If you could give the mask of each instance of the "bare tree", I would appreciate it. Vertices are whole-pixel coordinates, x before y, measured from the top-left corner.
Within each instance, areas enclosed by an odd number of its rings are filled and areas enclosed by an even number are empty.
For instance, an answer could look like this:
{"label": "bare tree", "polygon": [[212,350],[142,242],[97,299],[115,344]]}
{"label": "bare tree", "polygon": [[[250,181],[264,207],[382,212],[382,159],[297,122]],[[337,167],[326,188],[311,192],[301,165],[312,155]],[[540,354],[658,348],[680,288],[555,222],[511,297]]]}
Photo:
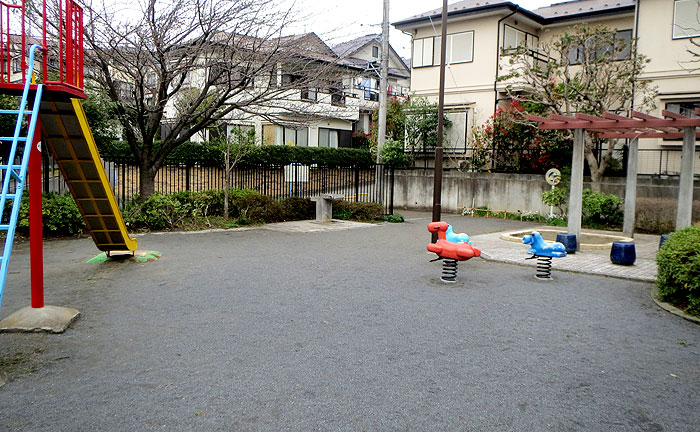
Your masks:
{"label": "bare tree", "polygon": [[143,200],[153,193],[155,176],[173,150],[199,133],[228,118],[259,116],[272,121],[289,122],[308,116],[318,116],[312,105],[299,103],[299,89],[331,87],[338,81],[327,65],[333,64],[334,56],[311,38],[282,37],[283,30],[293,18],[291,12],[280,7],[274,0],[137,0],[141,10],[133,20],[125,19],[130,15],[96,3],[87,6],[85,15],[86,77],[101,87],[111,101],[112,113],[119,121],[124,136],[140,168],[140,195]]}
{"label": "bare tree", "polygon": [[[526,47],[519,47],[511,53],[509,64],[511,72],[498,79],[508,82],[507,91],[512,98],[546,105],[552,113],[571,116],[577,113],[600,115],[605,111],[610,111],[626,113],[631,109],[642,111],[652,108],[655,91],[649,81],[638,79],[648,60],[637,52],[630,33],[627,38],[613,30],[603,26],[591,27],[578,25],[573,33],[566,33],[549,43],[542,44],[536,52]],[[600,143],[593,137],[587,134],[585,142],[585,158],[590,169],[593,190],[599,190],[603,174],[611,162],[616,146],[616,141],[609,142],[606,150],[600,159],[596,157],[596,149]]]}
{"label": "bare tree", "polygon": [[223,211],[225,220],[229,218],[229,191],[232,187],[231,180],[231,174],[236,166],[245,156],[253,151],[255,147],[255,137],[252,129],[246,130],[236,126],[232,128],[231,134],[221,137],[220,145],[224,158],[224,207]]}

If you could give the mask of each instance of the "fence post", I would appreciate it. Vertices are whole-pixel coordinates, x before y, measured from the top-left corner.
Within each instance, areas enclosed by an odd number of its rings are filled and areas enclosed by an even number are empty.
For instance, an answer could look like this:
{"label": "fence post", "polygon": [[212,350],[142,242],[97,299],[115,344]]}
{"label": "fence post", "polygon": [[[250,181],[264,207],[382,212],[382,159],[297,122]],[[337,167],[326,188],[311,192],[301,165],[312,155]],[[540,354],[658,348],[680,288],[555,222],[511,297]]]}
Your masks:
{"label": "fence post", "polygon": [[390,173],[390,182],[389,186],[390,190],[389,209],[389,214],[393,216],[394,210],[394,180],[395,168],[391,166]]}
{"label": "fence post", "polygon": [[[358,202],[359,194],[359,168],[356,164],[354,167],[354,188],[355,202]],[[375,193],[377,192],[375,189]]]}
{"label": "fence post", "polygon": [[185,183],[186,183],[185,187],[186,191],[190,191],[190,174],[191,176],[190,169],[190,165],[191,164],[187,163],[185,165],[186,170],[185,173]]}

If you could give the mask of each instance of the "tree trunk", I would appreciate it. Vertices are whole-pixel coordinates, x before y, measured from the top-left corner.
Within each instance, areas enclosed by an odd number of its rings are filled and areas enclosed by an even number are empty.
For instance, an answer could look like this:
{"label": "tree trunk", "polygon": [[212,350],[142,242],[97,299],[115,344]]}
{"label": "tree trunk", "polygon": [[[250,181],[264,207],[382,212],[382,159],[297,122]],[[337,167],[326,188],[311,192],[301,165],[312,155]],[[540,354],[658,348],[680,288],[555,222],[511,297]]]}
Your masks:
{"label": "tree trunk", "polygon": [[229,196],[229,188],[225,186],[224,193],[224,220],[228,220],[229,216],[229,202],[228,204]]}
{"label": "tree trunk", "polygon": [[157,170],[145,164],[141,164],[140,168],[139,181],[140,179],[139,186],[140,201],[144,202],[154,193],[155,189],[155,178]]}
{"label": "tree trunk", "polygon": [[593,169],[591,166],[591,183],[590,187],[593,192],[599,192],[601,191],[601,187],[603,175],[604,170],[598,169]]}

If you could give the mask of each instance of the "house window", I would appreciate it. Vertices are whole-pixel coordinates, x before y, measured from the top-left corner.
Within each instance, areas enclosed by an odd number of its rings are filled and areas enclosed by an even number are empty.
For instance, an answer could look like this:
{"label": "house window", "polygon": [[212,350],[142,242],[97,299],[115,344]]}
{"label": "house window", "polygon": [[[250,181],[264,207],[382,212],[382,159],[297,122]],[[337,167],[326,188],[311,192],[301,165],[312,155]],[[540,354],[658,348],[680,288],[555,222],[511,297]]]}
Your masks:
{"label": "house window", "polygon": [[450,120],[451,124],[446,130],[445,142],[444,143],[445,151],[456,153],[464,153],[466,152],[468,133],[468,111],[453,111],[445,113],[445,116]]}
{"label": "house window", "polygon": [[313,102],[317,101],[317,90],[313,88],[306,88],[301,90],[301,99],[305,101],[311,101]]}
{"label": "house window", "polygon": [[268,145],[279,145],[302,146],[308,146],[308,128],[300,128],[296,129],[291,127],[286,127],[275,125],[263,125],[263,144]]}
{"label": "house window", "polygon": [[338,148],[338,143],[339,131],[334,129],[323,128],[319,128],[319,137],[318,146],[323,147]]}
{"label": "house window", "polygon": [[[446,62],[449,64],[469,62],[473,61],[473,53],[474,31],[467,31],[448,35],[446,43]],[[440,64],[441,46],[441,37],[429,37],[427,38],[415,39],[413,43],[413,52],[412,63],[414,68],[419,67],[435,66]]]}
{"label": "house window", "polygon": [[[623,60],[631,58],[632,40],[632,30],[630,29],[616,31],[614,36],[615,44],[620,44],[617,49],[618,51],[615,56],[614,60]],[[569,63],[572,65],[576,65],[581,64],[584,60],[584,47],[579,46],[575,48],[571,48],[568,55]],[[591,61],[599,57],[604,55],[608,52],[615,50],[616,48],[610,45],[599,47],[595,52],[590,49],[588,55],[593,57]]]}
{"label": "house window", "polygon": [[691,101],[669,102],[665,103],[665,110],[673,112],[683,115],[687,117],[699,117],[694,114],[694,110],[697,108],[700,108],[700,100],[695,101]]}
{"label": "house window", "polygon": [[379,47],[375,46],[372,46],[372,57],[376,58],[379,57]]}
{"label": "house window", "polygon": [[505,50],[513,49],[521,46],[526,47],[531,50],[536,50],[539,43],[539,38],[532,34],[522,31],[510,26],[505,25],[504,31],[503,48]]}
{"label": "house window", "polygon": [[13,73],[17,73],[22,72],[22,68],[21,61],[19,58],[13,58],[11,62],[12,62],[12,71]]}
{"label": "house window", "polygon": [[345,106],[346,104],[346,99],[345,95],[341,89],[332,89],[334,88],[330,89],[331,97],[331,104],[335,106]]}
{"label": "house window", "polygon": [[[692,100],[688,101],[674,101],[665,103],[665,110],[673,112],[683,115],[687,117],[697,118],[698,116],[694,114],[695,109],[700,108],[700,100]],[[683,140],[680,138],[671,138],[673,139],[664,138],[664,141],[678,141]]]}
{"label": "house window", "polygon": [[700,36],[700,1],[696,0],[674,0],[674,9],[673,32],[672,38],[675,39]]}
{"label": "house window", "polygon": [[213,127],[208,128],[209,141],[214,141],[222,137],[226,136],[227,128],[225,123],[222,123],[218,125]]}
{"label": "house window", "polygon": [[363,77],[361,87],[364,91],[364,99],[371,101],[378,101],[378,92],[376,91],[378,88],[378,80],[371,78]]}

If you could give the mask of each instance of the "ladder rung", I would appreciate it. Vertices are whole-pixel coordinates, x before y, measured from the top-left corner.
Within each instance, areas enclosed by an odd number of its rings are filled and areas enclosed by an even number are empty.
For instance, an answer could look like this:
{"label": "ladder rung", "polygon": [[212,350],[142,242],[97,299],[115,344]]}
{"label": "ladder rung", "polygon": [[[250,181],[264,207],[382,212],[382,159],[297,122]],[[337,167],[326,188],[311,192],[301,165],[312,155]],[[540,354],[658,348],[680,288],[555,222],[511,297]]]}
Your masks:
{"label": "ladder rung", "polygon": [[[12,141],[16,138],[12,137],[0,137],[0,141]],[[19,137],[18,136],[17,141],[26,141],[26,137]]]}
{"label": "ladder rung", "polygon": [[[21,112],[18,109],[16,110],[0,110],[0,114],[8,114],[17,115]],[[29,111],[25,110],[23,114],[26,115],[31,115],[31,111]]]}
{"label": "ladder rung", "polygon": [[21,165],[18,165],[14,164],[12,165],[0,165],[0,169],[8,169],[8,167],[11,169],[21,169]]}
{"label": "ladder rung", "polygon": [[8,230],[10,226],[7,224],[0,224],[0,230],[6,231]]}
{"label": "ladder rung", "polygon": [[9,193],[5,194],[6,199],[16,199],[18,195],[17,193]]}

